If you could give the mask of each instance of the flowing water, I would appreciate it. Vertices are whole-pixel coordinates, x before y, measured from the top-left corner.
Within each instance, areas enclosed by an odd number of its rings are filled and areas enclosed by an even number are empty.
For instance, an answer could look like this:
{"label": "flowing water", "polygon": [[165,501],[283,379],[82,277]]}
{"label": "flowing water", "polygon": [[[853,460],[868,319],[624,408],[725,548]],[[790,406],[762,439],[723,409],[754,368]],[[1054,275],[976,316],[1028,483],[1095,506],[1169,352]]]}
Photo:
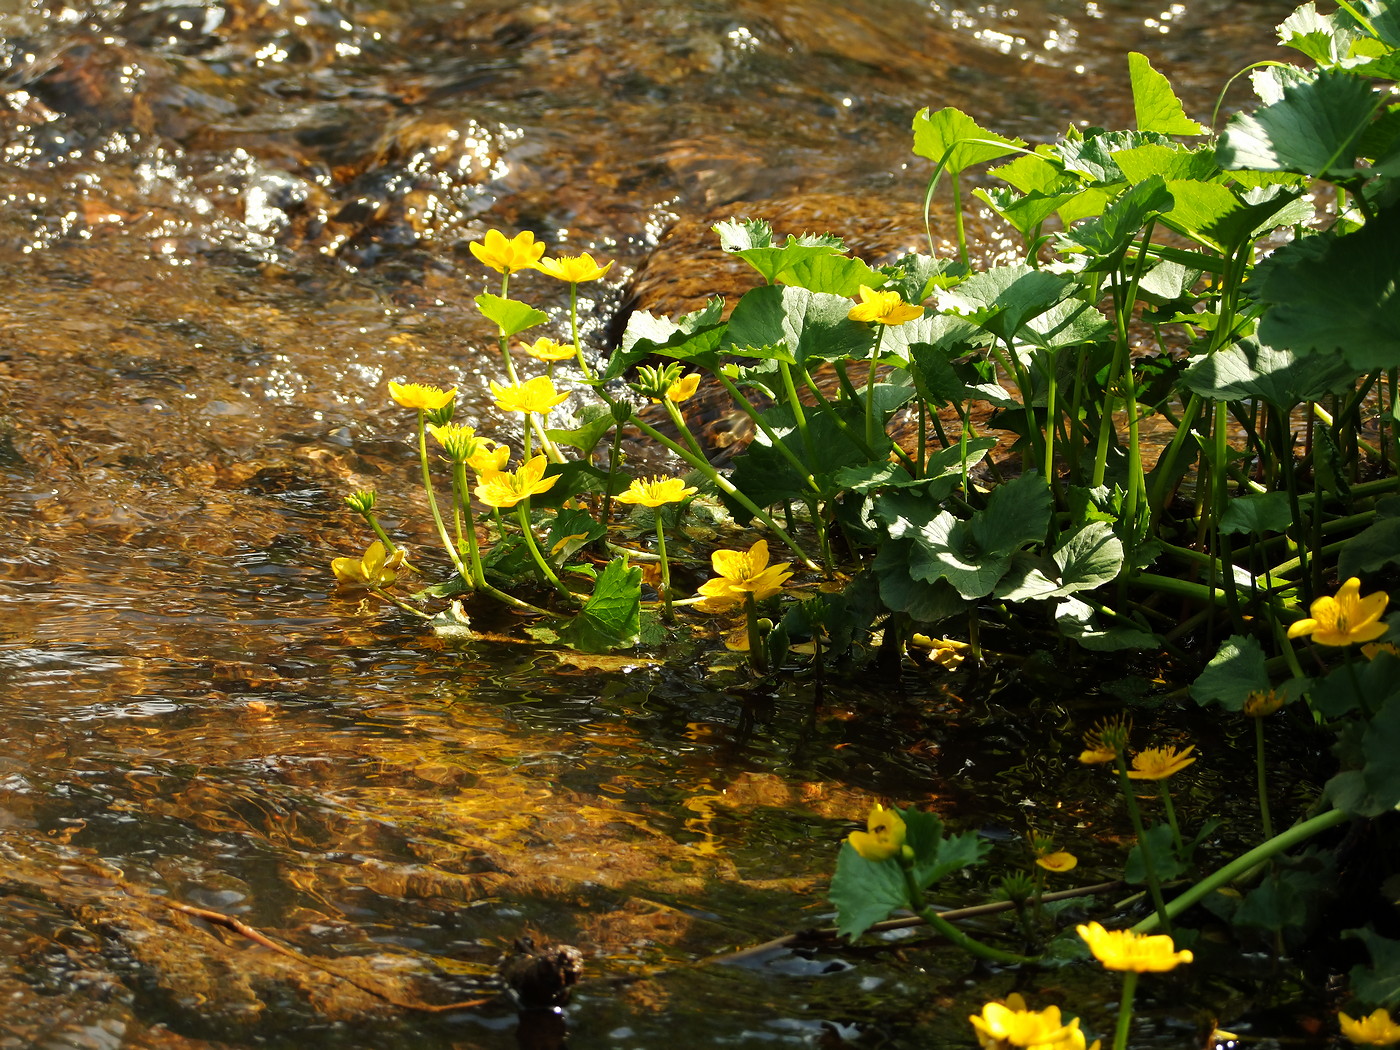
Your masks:
{"label": "flowing water", "polygon": [[[452,645],[333,592],[327,560],[364,545],[341,501],[355,487],[377,487],[389,527],[426,546],[407,421],[383,394],[387,379],[459,385],[468,417],[486,431],[509,429],[482,390],[500,366],[471,298],[493,284],[465,248],[493,225],[617,263],[582,301],[585,336],[600,345],[630,304],[680,311],[736,284],[705,229],[730,213],[774,217],[781,232],[826,227],[872,254],[918,243],[925,164],[908,154],[909,120],[919,106],[958,105],[995,130],[1041,141],[1072,122],[1129,125],[1124,52],[1145,50],[1202,117],[1229,73],[1274,51],[1270,30],[1292,4],[1088,0],[961,8],[911,0],[507,3],[322,0],[0,3],[0,267],[6,292],[0,305],[0,865],[0,1047],[552,1046],[616,1047],[968,1045],[967,1011],[1012,984],[932,946],[770,952],[733,966],[706,957],[830,920],[823,893],[839,840],[876,797],[926,804],[997,842],[1001,863],[1024,863],[1020,839],[1032,825],[1081,853],[1087,882],[1114,874],[1124,834],[1106,782],[1073,762],[1080,731],[1124,698],[1153,693],[1152,669],[1090,663],[1068,677],[1030,636],[991,641],[1012,653],[994,673],[921,673],[856,689],[838,674],[819,695],[809,678],[757,690],[709,638],[604,661],[528,643],[519,623],[483,612],[479,639]],[[587,976],[566,1016],[518,1021],[491,978],[501,949],[524,931],[583,950]],[[1190,1046],[1219,1010],[1252,1004],[1233,962],[1185,995],[1166,982],[1151,1045]],[[1242,753],[1230,733],[1206,729],[1194,792],[1216,812]],[[568,301],[541,277],[518,277],[516,291],[562,320]],[[283,954],[171,904],[230,915],[299,954]],[[1104,1021],[1115,991],[1086,984],[1071,1009]],[[969,880],[948,889],[947,902],[983,899],[986,886]],[[1064,992],[1053,972],[1026,989],[1049,1000]],[[420,1005],[480,999],[473,1008],[431,1013]],[[1001,235],[973,224],[989,254]]]}

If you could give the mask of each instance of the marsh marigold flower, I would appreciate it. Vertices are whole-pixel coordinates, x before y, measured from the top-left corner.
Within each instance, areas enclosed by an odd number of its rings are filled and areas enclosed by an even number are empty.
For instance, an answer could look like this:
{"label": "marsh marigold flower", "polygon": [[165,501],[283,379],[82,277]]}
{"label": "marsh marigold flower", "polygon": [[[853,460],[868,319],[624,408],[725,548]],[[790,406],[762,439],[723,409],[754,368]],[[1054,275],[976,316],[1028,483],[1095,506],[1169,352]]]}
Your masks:
{"label": "marsh marigold flower", "polygon": [[897,291],[878,291],[862,285],[859,289],[860,303],[852,307],[847,314],[850,320],[896,326],[922,316],[924,311],[921,306],[905,303]]}
{"label": "marsh marigold flower", "polygon": [[612,261],[600,267],[590,254],[586,252],[575,257],[543,258],[534,264],[535,268],[549,276],[565,282],[574,284],[592,281],[603,277],[612,266]]}
{"label": "marsh marigold flower", "polygon": [[1195,761],[1195,757],[1188,757],[1195,745],[1191,745],[1180,751],[1175,748],[1150,748],[1134,754],[1127,775],[1131,779],[1154,780],[1166,779]]}
{"label": "marsh marigold flower", "polygon": [[886,809],[881,804],[875,804],[868,814],[866,831],[854,831],[846,839],[859,855],[868,861],[879,862],[891,859],[902,852],[906,836],[906,824],[896,810]]}
{"label": "marsh marigold flower", "polygon": [[512,507],[531,496],[545,492],[552,488],[559,479],[559,475],[543,478],[547,463],[546,456],[538,456],[521,465],[515,472],[488,470],[481,473],[475,491],[477,497],[483,504],[500,509]]}
{"label": "marsh marigold flower", "polygon": [[447,453],[449,458],[456,462],[468,462],[481,451],[490,447],[494,442],[489,439],[476,435],[473,427],[461,424],[429,424],[427,428]]}
{"label": "marsh marigold flower", "polygon": [[1342,584],[1335,596],[1324,596],[1317,599],[1310,605],[1310,617],[1293,623],[1286,632],[1289,639],[1307,636],[1320,645],[1341,647],[1373,641],[1386,633],[1387,627],[1380,619],[1388,604],[1388,594],[1380,590],[1362,598],[1360,594],[1360,579],[1353,577]]}
{"label": "marsh marigold flower", "polygon": [[490,471],[504,471],[510,459],[510,450],[508,446],[496,443],[490,439],[483,439],[481,444],[472,456],[467,459],[467,465],[476,473],[480,475]]}
{"label": "marsh marigold flower", "polygon": [[1083,1050],[1085,1043],[1077,1018],[1063,1025],[1059,1007],[1051,1006],[1039,1011],[1029,1010],[1021,995],[1013,993],[1003,1002],[988,1002],[980,1015],[968,1016],[983,1050],[1008,1050],[1012,1048],[1031,1048],[1035,1050]]}
{"label": "marsh marigold flower", "polygon": [[413,383],[401,384],[389,380],[388,387],[391,398],[402,407],[426,411],[434,411],[444,408],[453,401],[457,392],[455,387],[449,390],[427,385]]}
{"label": "marsh marigold flower", "polygon": [[1067,851],[1057,851],[1037,856],[1035,863],[1044,870],[1054,873],[1063,873],[1073,870],[1077,865],[1078,861],[1076,856]]}
{"label": "marsh marigold flower", "polygon": [[[670,384],[666,389],[664,395],[666,400],[676,404],[681,403],[693,396],[696,392],[701,378],[699,373],[690,373]],[[651,399],[655,402],[660,399]]]}
{"label": "marsh marigold flower", "polygon": [[558,362],[573,359],[576,355],[572,346],[559,343],[547,337],[541,337],[533,343],[522,344],[526,354],[538,360],[546,362]]}
{"label": "marsh marigold flower", "polygon": [[766,540],[759,539],[747,552],[719,549],[711,554],[712,567],[718,578],[704,582],[697,591],[705,599],[697,605],[706,612],[723,612],[745,603],[747,595],[752,594],[754,601],[760,601],[779,593],[792,574],[788,569],[790,563],[782,563],[772,566],[768,566],[769,554]]}
{"label": "marsh marigold flower", "polygon": [[331,567],[338,582],[350,588],[374,590],[385,588],[396,581],[398,569],[406,563],[406,553],[402,548],[389,555],[383,543],[377,540],[372,542],[361,557],[345,557],[333,559]]}
{"label": "marsh marigold flower", "polygon": [[508,240],[499,230],[491,229],[485,235],[483,241],[470,243],[469,248],[473,255],[485,265],[501,273],[506,274],[534,267],[544,253],[545,245],[541,242],[536,242],[532,232],[525,231]]}
{"label": "marsh marigold flower", "polygon": [[683,479],[654,477],[650,480],[634,479],[627,490],[615,497],[616,501],[621,503],[639,505],[654,509],[669,503],[681,502],[698,491],[695,487],[685,486]]}
{"label": "marsh marigold flower", "polygon": [[1132,724],[1119,717],[1102,720],[1093,730],[1084,733],[1085,750],[1079,755],[1079,762],[1087,764],[1099,764],[1113,762],[1119,753],[1126,748]]}
{"label": "marsh marigold flower", "polygon": [[1164,972],[1172,970],[1179,964],[1192,962],[1193,956],[1189,950],[1176,951],[1171,937],[1167,935],[1141,935],[1128,930],[1109,931],[1096,921],[1085,925],[1076,926],[1076,930],[1102,965],[1108,970],[1139,972]]}
{"label": "marsh marigold flower", "polygon": [[1270,689],[1252,691],[1247,696],[1243,704],[1242,711],[1245,716],[1251,718],[1263,718],[1276,712],[1282,707],[1285,701],[1284,695],[1279,690]]}
{"label": "marsh marigold flower", "polygon": [[1378,1009],[1368,1016],[1354,1019],[1345,1013],[1339,1013],[1339,1022],[1342,1034],[1354,1045],[1384,1047],[1400,1043],[1400,1026],[1393,1022],[1388,1011],[1384,1009]]}
{"label": "marsh marigold flower", "polygon": [[568,399],[568,393],[559,393],[548,376],[539,376],[521,383],[503,386],[493,381],[489,384],[498,408],[503,411],[512,412],[545,414]]}

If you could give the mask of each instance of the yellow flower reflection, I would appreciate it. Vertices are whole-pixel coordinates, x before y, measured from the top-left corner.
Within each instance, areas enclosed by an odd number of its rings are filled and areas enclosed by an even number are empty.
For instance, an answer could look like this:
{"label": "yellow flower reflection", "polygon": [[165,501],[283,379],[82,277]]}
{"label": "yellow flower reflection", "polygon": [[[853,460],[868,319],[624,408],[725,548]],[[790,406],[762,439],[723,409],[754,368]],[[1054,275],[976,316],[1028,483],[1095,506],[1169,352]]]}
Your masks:
{"label": "yellow flower reflection", "polygon": [[575,257],[543,258],[534,264],[536,269],[563,282],[576,284],[596,280],[604,276],[612,266],[612,261],[600,267],[590,254],[586,252]]}
{"label": "yellow flower reflection", "polygon": [[1085,925],[1076,926],[1076,930],[1102,965],[1108,970],[1138,972],[1167,972],[1182,963],[1190,963],[1194,957],[1189,950],[1175,951],[1172,939],[1169,935],[1141,935],[1128,930],[1109,931],[1096,921]]}
{"label": "yellow flower reflection", "polygon": [[1386,633],[1387,627],[1380,619],[1388,604],[1388,594],[1380,590],[1362,598],[1360,594],[1360,580],[1354,577],[1349,579],[1340,587],[1335,596],[1324,596],[1317,599],[1310,605],[1310,617],[1296,622],[1289,627],[1287,635],[1290,639],[1308,636],[1319,645],[1341,647],[1373,641]]}
{"label": "yellow flower reflection", "polygon": [[681,502],[698,491],[695,487],[686,486],[682,479],[654,477],[649,480],[641,479],[634,479],[627,490],[615,497],[617,502],[643,506],[654,509],[669,503]]}
{"label": "yellow flower reflection", "polygon": [[760,601],[779,593],[785,583],[793,574],[787,569],[791,563],[782,563],[768,567],[769,553],[766,540],[759,539],[747,552],[722,549],[712,552],[712,568],[718,577],[702,584],[697,592],[705,599],[697,605],[706,612],[723,612],[745,603],[747,595],[752,595],[754,601]]}
{"label": "yellow flower reflection", "polygon": [[501,411],[544,414],[568,399],[568,394],[557,391],[551,378],[547,376],[539,376],[524,382],[505,386],[492,381],[489,386],[496,399],[497,406]]}
{"label": "yellow flower reflection", "polygon": [[338,583],[353,589],[379,590],[391,585],[397,579],[397,570],[406,563],[406,552],[401,548],[389,556],[383,543],[377,540],[369,545],[361,557],[344,557],[333,559],[331,567]]}
{"label": "yellow flower reflection", "polygon": [[878,291],[862,285],[858,291],[862,303],[853,306],[848,313],[848,318],[853,321],[876,323],[892,326],[901,325],[916,318],[923,316],[923,307],[905,303],[897,291]]}
{"label": "yellow flower reflection", "polygon": [[1128,778],[1144,780],[1162,780],[1173,775],[1195,761],[1195,757],[1188,757],[1194,749],[1194,744],[1182,750],[1171,748],[1149,748],[1133,755],[1131,768],[1127,771]]}
{"label": "yellow flower reflection", "polygon": [[981,1014],[969,1016],[980,1045],[985,1050],[1006,1050],[1010,1048],[1032,1048],[1036,1050],[1084,1050],[1085,1040],[1077,1019],[1063,1025],[1059,1006],[1051,1006],[1039,1011],[1029,1010],[1021,995],[1013,993],[1003,1002],[986,1002]]}
{"label": "yellow flower reflection", "polygon": [[1384,1047],[1400,1043],[1400,1026],[1393,1022],[1388,1011],[1384,1009],[1378,1009],[1368,1016],[1354,1019],[1344,1012],[1339,1013],[1339,1022],[1342,1034],[1354,1045]]}
{"label": "yellow flower reflection", "polygon": [[559,479],[559,475],[543,478],[548,461],[546,457],[538,456],[521,465],[515,472],[488,470],[481,473],[475,491],[478,499],[485,505],[500,509],[509,508],[534,495],[549,491]]}
{"label": "yellow flower reflection", "polygon": [[904,846],[907,826],[897,811],[885,809],[881,804],[875,804],[869,812],[866,831],[854,831],[846,839],[859,855],[868,861],[879,862],[888,860],[899,854]]}
{"label": "yellow flower reflection", "polygon": [[439,387],[413,383],[401,384],[389,380],[388,387],[391,398],[402,407],[426,411],[435,411],[444,407],[453,401],[457,392],[455,387],[447,391]]}
{"label": "yellow flower reflection", "polygon": [[533,267],[543,255],[546,246],[541,242],[536,242],[532,232],[525,231],[508,240],[499,230],[492,229],[487,231],[482,242],[470,242],[469,248],[473,255],[485,265],[501,273],[506,274]]}

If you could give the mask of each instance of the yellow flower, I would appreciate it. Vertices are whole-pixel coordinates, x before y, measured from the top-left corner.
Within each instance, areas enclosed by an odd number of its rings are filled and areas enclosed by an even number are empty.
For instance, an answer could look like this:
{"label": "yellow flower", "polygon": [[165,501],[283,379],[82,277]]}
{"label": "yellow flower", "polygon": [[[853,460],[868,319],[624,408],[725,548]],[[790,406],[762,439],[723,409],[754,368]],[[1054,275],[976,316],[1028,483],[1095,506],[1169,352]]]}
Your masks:
{"label": "yellow flower", "polygon": [[875,804],[870,811],[867,821],[867,830],[852,832],[847,840],[859,855],[868,861],[879,862],[888,860],[900,853],[904,846],[906,831],[906,824],[896,811],[885,809],[881,804]]}
{"label": "yellow flower", "polygon": [[[469,467],[479,475],[483,474],[489,471],[503,471],[509,462],[510,450],[508,446],[498,444],[487,439],[483,439],[482,446],[466,461]],[[496,446],[488,449],[488,444]]]}
{"label": "yellow flower", "polygon": [[[690,373],[673,382],[665,389],[664,396],[666,400],[676,404],[684,402],[695,394],[701,377],[699,373]],[[660,398],[649,398],[654,403],[660,403]]]}
{"label": "yellow flower", "polygon": [[1195,757],[1188,757],[1194,749],[1194,744],[1180,751],[1175,748],[1149,748],[1135,754],[1132,759],[1132,767],[1127,771],[1128,778],[1146,780],[1164,780],[1195,761]]}
{"label": "yellow flower", "polygon": [[1078,933],[1088,945],[1092,953],[1106,969],[1118,971],[1145,972],[1165,972],[1174,969],[1178,964],[1191,962],[1193,957],[1189,950],[1175,951],[1172,939],[1169,935],[1141,935],[1128,930],[1109,931],[1097,922],[1076,926]]}
{"label": "yellow flower", "polygon": [[1005,1002],[987,1002],[981,1014],[968,1016],[983,1050],[1004,1050],[1015,1047],[1037,1050],[1083,1050],[1084,1040],[1077,1017],[1067,1025],[1061,1023],[1060,1009],[1055,1005],[1040,1011],[1029,1010],[1021,996],[1013,992]]}
{"label": "yellow flower", "polygon": [[923,315],[923,307],[905,303],[897,291],[878,291],[862,285],[859,290],[861,303],[851,308],[848,313],[848,319],[855,321],[877,323],[892,326],[901,325]]}
{"label": "yellow flower", "polygon": [[487,449],[493,442],[489,439],[477,436],[473,427],[456,423],[443,425],[429,424],[427,429],[440,444],[454,462],[470,462],[479,452]]}
{"label": "yellow flower", "polygon": [[522,383],[503,386],[492,381],[490,387],[499,409],[508,412],[535,413],[545,414],[569,398],[567,393],[559,394],[549,376],[539,376]]}
{"label": "yellow flower", "polygon": [[528,355],[538,360],[549,362],[556,362],[574,359],[575,352],[572,346],[561,344],[547,337],[542,337],[532,344],[523,344],[523,348]]}
{"label": "yellow flower", "polygon": [[669,503],[680,502],[697,492],[696,488],[685,485],[683,479],[654,477],[650,480],[634,479],[627,490],[615,497],[617,502],[656,508]]}
{"label": "yellow flower", "polygon": [[534,264],[535,268],[549,276],[568,283],[583,283],[602,278],[614,264],[610,262],[600,267],[590,254],[585,252],[576,257],[543,258]]}
{"label": "yellow flower", "polygon": [[521,465],[515,472],[488,470],[481,473],[475,492],[481,502],[494,508],[510,508],[528,497],[550,490],[559,479],[559,474],[545,479],[543,475],[547,465],[546,457],[538,456]]}
{"label": "yellow flower", "polygon": [[1281,692],[1273,689],[1252,691],[1247,696],[1244,702],[1242,710],[1244,715],[1251,718],[1263,718],[1279,710],[1285,702],[1285,698]]}
{"label": "yellow flower", "polygon": [[545,250],[545,244],[536,242],[532,232],[525,231],[508,240],[500,231],[493,229],[486,232],[483,242],[470,242],[469,248],[473,255],[485,265],[499,272],[507,274],[535,266]]}
{"label": "yellow flower", "polygon": [[1340,586],[1335,597],[1325,596],[1316,599],[1310,606],[1310,617],[1293,623],[1286,632],[1289,639],[1310,635],[1312,640],[1320,645],[1340,647],[1373,641],[1386,633],[1387,627],[1380,619],[1388,604],[1388,594],[1381,590],[1362,598],[1360,594],[1360,579],[1353,577]]}
{"label": "yellow flower", "polygon": [[1400,1026],[1393,1022],[1388,1011],[1384,1009],[1377,1009],[1370,1016],[1354,1019],[1345,1013],[1339,1013],[1339,1021],[1342,1033],[1352,1044],[1367,1046],[1390,1046],[1400,1042]]}
{"label": "yellow flower", "polygon": [[783,585],[793,574],[787,570],[790,562],[768,566],[769,554],[766,541],[760,539],[746,552],[721,549],[711,553],[712,567],[718,578],[707,581],[697,590],[705,599],[697,605],[706,612],[722,612],[744,603],[748,594],[752,594],[754,601],[760,601],[779,593]]}
{"label": "yellow flower", "polygon": [[419,384],[400,384],[389,380],[388,387],[391,398],[402,407],[427,411],[433,411],[446,407],[455,397],[457,392],[455,387],[450,390],[444,390],[438,387]]}
{"label": "yellow flower", "polygon": [[397,570],[405,565],[406,553],[403,549],[396,550],[392,555],[387,555],[386,548],[381,541],[376,540],[369,546],[361,557],[344,557],[333,559],[331,566],[337,581],[346,587],[373,590],[382,589],[393,583],[397,577]]}
{"label": "yellow flower", "polygon": [[1077,857],[1066,851],[1058,851],[1036,857],[1036,864],[1047,871],[1054,873],[1064,873],[1074,869],[1078,862]]}
{"label": "yellow flower", "polygon": [[1400,659],[1400,647],[1391,642],[1372,642],[1362,647],[1361,652],[1368,660],[1373,660],[1382,653],[1387,653]]}
{"label": "yellow flower", "polygon": [[1131,729],[1131,724],[1120,717],[1114,717],[1102,721],[1092,730],[1084,734],[1086,749],[1079,755],[1079,762],[1087,764],[1097,764],[1113,762],[1121,751],[1125,749]]}

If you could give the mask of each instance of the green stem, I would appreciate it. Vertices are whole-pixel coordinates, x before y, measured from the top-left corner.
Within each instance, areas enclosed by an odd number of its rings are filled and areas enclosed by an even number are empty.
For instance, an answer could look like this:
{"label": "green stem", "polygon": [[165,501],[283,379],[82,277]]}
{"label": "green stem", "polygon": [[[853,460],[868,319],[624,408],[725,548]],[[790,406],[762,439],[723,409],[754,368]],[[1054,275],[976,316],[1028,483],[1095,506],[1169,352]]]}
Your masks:
{"label": "green stem", "polygon": [[552,586],[562,597],[576,604],[582,600],[565,587],[540,551],[528,518],[529,502],[527,498],[516,505],[516,514],[523,537],[535,563]]}
{"label": "green stem", "polygon": [[674,613],[672,608],[670,592],[670,577],[661,506],[654,509],[658,546],[658,553],[660,558],[661,584],[660,588],[663,607],[663,619],[668,623],[674,622]]}
{"label": "green stem", "polygon": [[[879,323],[877,330],[877,338],[871,352],[865,395],[865,432],[867,444],[874,449],[876,428],[875,405],[876,372],[879,352],[886,326]],[[881,425],[880,430],[885,430]]]}
{"label": "green stem", "polygon": [[1184,855],[1184,845],[1175,813],[1174,805],[1167,779],[1163,777],[1158,783],[1164,806],[1164,812],[1173,834],[1173,842],[1178,856]]}
{"label": "green stem", "polygon": [[1129,1031],[1132,1018],[1136,987],[1139,974],[1135,971],[1124,971],[1122,990],[1113,1043],[1113,1050],[1126,1050]]}
{"label": "green stem", "polygon": [[578,364],[586,381],[593,381],[594,375],[587,363],[582,352],[579,336],[577,310],[577,282],[570,282],[570,320],[572,340]]}
{"label": "green stem", "polygon": [[1164,932],[1170,933],[1170,922],[1163,898],[1152,849],[1146,834],[1141,815],[1136,799],[1132,780],[1128,776],[1125,755],[1119,750],[1115,759],[1121,790],[1142,854],[1149,891]]}
{"label": "green stem", "polygon": [[[1271,820],[1268,796],[1267,777],[1265,758],[1264,717],[1253,718],[1255,725],[1256,759],[1256,781],[1262,828],[1266,842],[1274,837]],[[1292,647],[1288,646],[1288,651],[1292,652]]]}
{"label": "green stem", "polygon": [[746,591],[744,596],[749,663],[758,675],[768,674],[765,640],[759,632],[757,609],[753,591]]}
{"label": "green stem", "polygon": [[372,512],[360,514],[369,527],[384,546],[386,551],[391,555],[397,550],[396,546],[387,534]]}
{"label": "green stem", "polygon": [[986,944],[972,937],[937,913],[926,902],[913,873],[912,862],[901,856],[895,860],[900,865],[911,910],[929,926],[934,929],[956,946],[985,961],[1007,965],[1034,963],[1037,958],[1004,951]]}
{"label": "green stem", "polygon": [[[1166,910],[1168,916],[1176,916],[1216,890],[1248,872],[1272,857],[1350,818],[1344,810],[1333,809],[1295,825],[1235,859],[1189,888],[1171,901]],[[1155,914],[1146,917],[1132,927],[1134,933],[1148,933],[1159,926],[1160,916]]]}
{"label": "green stem", "polygon": [[453,542],[448,533],[437,502],[431,478],[427,445],[426,414],[421,407],[418,411],[418,438],[421,475],[431,515],[441,542],[457,573],[466,580],[468,573]]}
{"label": "green stem", "polygon": [[[716,377],[735,403],[750,419],[758,430],[763,433],[771,448],[783,457],[814,493],[819,492],[819,487],[811,475],[811,466],[803,463],[786,443],[781,440],[768,423],[730,379],[721,372],[714,372]],[[807,442],[812,441],[805,428],[805,419],[799,406],[794,411],[795,419],[802,419],[801,429]],[[817,462],[814,449],[807,448],[809,458],[813,464]],[[795,389],[789,392],[790,404],[797,405]],[[791,382],[789,374],[789,387]]]}

